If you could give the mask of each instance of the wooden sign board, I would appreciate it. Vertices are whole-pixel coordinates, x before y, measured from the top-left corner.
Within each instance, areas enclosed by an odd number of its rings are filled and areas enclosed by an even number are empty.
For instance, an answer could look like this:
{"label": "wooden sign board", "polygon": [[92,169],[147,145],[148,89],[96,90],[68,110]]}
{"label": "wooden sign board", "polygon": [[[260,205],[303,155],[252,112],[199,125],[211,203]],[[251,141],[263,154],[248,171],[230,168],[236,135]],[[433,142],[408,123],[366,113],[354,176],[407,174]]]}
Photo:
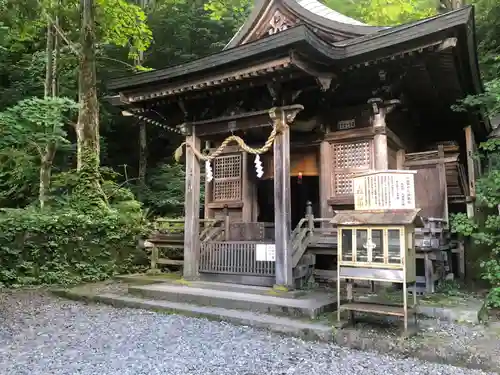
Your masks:
{"label": "wooden sign board", "polygon": [[386,170],[382,171],[373,171],[368,173],[364,173],[353,178],[353,183],[355,210],[383,210],[387,209],[394,210],[402,210],[415,209],[415,189],[414,176],[417,171],[405,170]]}

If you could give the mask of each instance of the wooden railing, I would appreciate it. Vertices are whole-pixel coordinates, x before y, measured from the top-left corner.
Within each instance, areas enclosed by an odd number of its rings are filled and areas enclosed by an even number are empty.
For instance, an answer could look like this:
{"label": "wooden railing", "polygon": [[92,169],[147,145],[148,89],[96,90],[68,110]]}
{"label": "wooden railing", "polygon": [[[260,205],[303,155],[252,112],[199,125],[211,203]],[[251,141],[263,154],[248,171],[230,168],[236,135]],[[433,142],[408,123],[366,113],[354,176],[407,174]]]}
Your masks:
{"label": "wooden railing", "polygon": [[293,267],[296,267],[305,253],[307,249],[312,247],[327,248],[334,254],[336,252],[337,244],[337,238],[336,231],[330,223],[332,219],[328,218],[314,218],[311,202],[307,202],[305,218],[301,219],[292,233],[290,242],[292,250],[292,261]]}
{"label": "wooden railing", "polygon": [[[160,249],[169,249],[173,251],[183,249],[184,245],[184,219],[157,219],[157,231],[150,236],[144,243],[144,247],[151,250],[150,261],[152,270],[156,270],[159,265],[171,265],[182,266],[185,262],[181,259],[172,259],[167,256],[160,256]],[[199,230],[200,241],[212,241],[222,239],[224,233],[223,220],[213,219],[201,219]]]}

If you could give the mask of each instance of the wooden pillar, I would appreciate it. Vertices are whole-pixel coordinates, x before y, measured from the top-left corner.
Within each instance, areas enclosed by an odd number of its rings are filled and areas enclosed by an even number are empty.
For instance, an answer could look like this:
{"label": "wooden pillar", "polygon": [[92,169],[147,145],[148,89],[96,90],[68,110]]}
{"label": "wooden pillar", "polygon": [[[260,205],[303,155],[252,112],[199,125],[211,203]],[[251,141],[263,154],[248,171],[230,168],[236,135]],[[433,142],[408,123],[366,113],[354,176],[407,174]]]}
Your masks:
{"label": "wooden pillar", "polygon": [[389,168],[388,163],[388,152],[386,128],[385,115],[386,117],[386,108],[382,106],[382,100],[377,98],[368,100],[371,105],[372,103],[372,125],[375,133],[373,142],[374,152],[374,170],[386,170]]}
{"label": "wooden pillar", "polygon": [[249,166],[249,157],[252,157],[247,153],[242,151],[242,199],[243,203],[242,216],[242,222],[252,222],[253,196],[253,182],[251,178],[250,174],[252,170]]}
{"label": "wooden pillar", "polygon": [[269,113],[274,125],[278,130],[273,146],[274,154],[274,192],[275,226],[275,244],[276,254],[275,258],[276,280],[276,285],[291,289],[294,287],[291,246],[289,246],[291,230],[291,206],[290,183],[290,131],[288,123],[292,123],[297,113],[304,107],[300,106],[291,106],[271,109]]}
{"label": "wooden pillar", "polygon": [[320,218],[327,218],[331,216],[332,210],[328,203],[328,199],[330,199],[332,194],[331,190],[332,184],[332,148],[331,144],[327,141],[322,141],[320,145],[320,213]]}
{"label": "wooden pillar", "polygon": [[392,111],[399,102],[397,99],[384,102],[379,98],[372,98],[367,102],[372,105],[372,125],[375,133],[373,142],[374,148],[374,170],[385,170],[389,169],[388,158],[388,152],[386,115]]}
{"label": "wooden pillar", "polygon": [[446,172],[446,168],[444,160],[445,156],[444,151],[444,147],[441,143],[438,147],[438,152],[439,162],[437,167],[439,175],[439,183],[441,191],[441,195],[443,200],[443,208],[442,217],[446,222],[446,226],[449,227],[448,212],[448,198],[447,185]]}
{"label": "wooden pillar", "polygon": [[475,184],[477,175],[479,171],[476,171],[476,166],[474,160],[475,153],[476,147],[474,136],[471,126],[464,128],[465,133],[466,149],[468,184],[469,182],[469,194],[466,198],[467,217],[471,218],[475,216],[475,206],[476,188]]}
{"label": "wooden pillar", "polygon": [[405,162],[406,154],[404,149],[401,149],[397,151],[396,162],[396,167],[398,170],[402,170],[406,168],[404,166]]}
{"label": "wooden pillar", "polygon": [[[199,232],[200,193],[200,163],[190,146],[186,146],[186,169],[185,192],[185,213],[184,236],[184,257],[183,278],[192,280],[198,278],[198,265],[200,249]],[[200,140],[195,133],[195,127],[190,135],[186,137],[186,141],[199,150],[200,148]]]}
{"label": "wooden pillar", "polygon": [[[205,180],[204,199],[204,218],[207,219],[213,219],[214,217],[214,210],[209,207],[211,202],[212,202],[213,196],[213,181],[209,182]],[[207,141],[205,144],[205,148],[210,150],[210,142]],[[214,168],[213,161],[211,162],[212,168]]]}

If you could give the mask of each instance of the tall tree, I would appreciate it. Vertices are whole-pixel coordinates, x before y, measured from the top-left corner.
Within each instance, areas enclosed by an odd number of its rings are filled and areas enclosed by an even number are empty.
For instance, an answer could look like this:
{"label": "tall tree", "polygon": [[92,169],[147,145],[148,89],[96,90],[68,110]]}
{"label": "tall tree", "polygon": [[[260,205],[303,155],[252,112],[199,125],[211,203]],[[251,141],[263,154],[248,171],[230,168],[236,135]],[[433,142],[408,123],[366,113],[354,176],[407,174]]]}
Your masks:
{"label": "tall tree", "polygon": [[[46,56],[46,72],[44,86],[44,98],[57,97],[58,93],[57,91],[58,87],[57,80],[58,74],[59,46],[59,36],[57,32],[59,19],[57,14],[53,20],[48,14],[47,19]],[[39,178],[39,203],[41,208],[44,208],[50,187],[52,168],[57,147],[56,141],[51,139],[47,144],[41,157],[40,173]],[[57,12],[57,4],[54,11]],[[54,127],[53,132],[57,131]],[[50,8],[47,12],[50,14]]]}

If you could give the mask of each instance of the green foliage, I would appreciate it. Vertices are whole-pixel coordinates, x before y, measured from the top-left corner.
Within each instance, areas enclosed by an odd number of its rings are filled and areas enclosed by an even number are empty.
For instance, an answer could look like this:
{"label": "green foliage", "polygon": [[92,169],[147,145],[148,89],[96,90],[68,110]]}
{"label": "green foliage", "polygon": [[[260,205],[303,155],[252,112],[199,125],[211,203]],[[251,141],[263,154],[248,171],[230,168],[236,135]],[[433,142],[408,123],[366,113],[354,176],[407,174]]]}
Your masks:
{"label": "green foliage", "polygon": [[176,164],[162,164],[150,172],[148,179],[148,185],[143,195],[145,204],[152,209],[154,213],[165,216],[173,216],[182,214],[184,206],[185,173],[183,165]]}
{"label": "green foliage", "polygon": [[2,262],[0,269],[0,283],[8,286],[46,284],[69,284],[102,280],[116,274],[136,271],[146,260],[143,253],[136,248],[137,237],[145,233],[144,222],[114,213],[89,215],[69,209],[50,212],[41,212],[33,210],[8,210],[0,215],[0,258]]}
{"label": "green foliage", "polygon": [[[476,244],[486,246],[489,250],[489,256],[481,261],[480,265],[483,271],[482,278],[490,283],[491,289],[487,299],[488,305],[492,307],[500,307],[500,217],[498,209],[500,208],[500,170],[496,168],[488,170],[476,183],[476,204],[480,207],[488,209],[495,208],[486,218],[483,222],[479,223],[470,219],[464,214],[458,214],[451,217],[451,227],[453,232],[458,233],[466,237],[470,237]],[[498,158],[500,155],[500,149],[498,140],[492,140],[481,144],[480,148],[483,159]]]}
{"label": "green foliage", "polygon": [[361,0],[356,2],[355,14],[367,24],[379,26],[392,26],[419,20],[428,17],[435,15],[437,11],[437,4],[432,0]]}
{"label": "green foliage", "polygon": [[31,98],[23,100],[15,105],[0,113],[0,148],[13,147],[22,148],[27,150],[34,149],[38,154],[42,155],[42,149],[48,142],[66,142],[66,133],[63,127],[68,112],[77,108],[77,104],[68,98]]}
{"label": "green foliage", "polygon": [[98,22],[101,26],[102,40],[103,44],[112,44],[123,47],[128,47],[132,58],[137,56],[138,52],[146,50],[150,45],[152,38],[152,33],[146,23],[146,16],[143,10],[138,6],[124,0],[97,0],[99,20]]}
{"label": "green foliage", "polygon": [[68,144],[64,127],[66,120],[66,115],[76,108],[76,104],[68,98],[30,98],[22,101],[0,113],[0,204],[4,207],[11,207],[26,206],[36,199],[39,184],[38,179],[40,164],[46,145],[50,142],[61,144]]}
{"label": "green foliage", "polygon": [[479,59],[483,81],[485,88],[485,92],[478,95],[470,95],[460,102],[456,109],[461,110],[467,110],[480,108],[487,109],[490,115],[495,115],[500,113],[500,14],[500,3],[495,0],[475,0],[471,2],[475,5],[476,11],[476,18]]}
{"label": "green foliage", "polygon": [[233,18],[238,24],[242,24],[250,12],[251,8],[254,2],[250,0],[208,0],[204,6],[205,10],[209,11],[212,19],[216,20],[220,20]]}

